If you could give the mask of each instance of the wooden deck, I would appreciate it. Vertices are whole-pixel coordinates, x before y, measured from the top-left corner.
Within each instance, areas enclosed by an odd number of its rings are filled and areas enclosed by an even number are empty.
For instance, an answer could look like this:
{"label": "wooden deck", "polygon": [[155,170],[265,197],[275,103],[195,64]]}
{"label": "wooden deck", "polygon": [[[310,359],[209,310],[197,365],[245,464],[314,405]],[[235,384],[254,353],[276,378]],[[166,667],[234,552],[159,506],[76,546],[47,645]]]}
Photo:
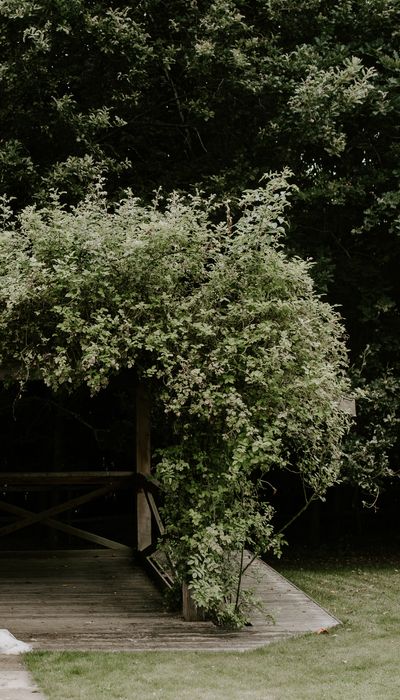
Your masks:
{"label": "wooden deck", "polygon": [[17,638],[32,644],[35,649],[52,650],[94,650],[117,651],[164,650],[242,651],[263,646],[271,642],[297,634],[334,626],[339,622],[275,571],[261,561],[256,561],[249,570],[246,583],[255,588],[264,605],[265,613],[257,612],[252,619],[252,626],[238,632],[220,630],[210,622],[186,622],[180,617],[165,611],[161,594],[142,568],[133,562],[128,553],[103,550],[82,551],[32,552],[0,552],[0,627],[10,630]]}

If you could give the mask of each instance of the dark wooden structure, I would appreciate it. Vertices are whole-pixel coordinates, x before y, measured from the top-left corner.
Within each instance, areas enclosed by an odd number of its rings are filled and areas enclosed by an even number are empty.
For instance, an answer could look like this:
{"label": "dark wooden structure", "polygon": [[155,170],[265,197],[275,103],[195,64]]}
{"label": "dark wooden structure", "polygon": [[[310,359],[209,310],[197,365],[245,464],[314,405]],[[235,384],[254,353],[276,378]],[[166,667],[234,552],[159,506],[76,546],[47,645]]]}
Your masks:
{"label": "dark wooden structure", "polygon": [[[18,517],[17,521],[0,528],[0,537],[8,535],[36,523],[41,523],[49,527],[92,543],[112,549],[131,551],[132,548],[124,544],[71,525],[60,520],[56,517],[79,506],[122,489],[130,489],[139,496],[149,500],[157,514],[154,497],[151,493],[151,499],[148,492],[156,490],[156,486],[141,473],[118,471],[113,472],[99,471],[88,471],[84,472],[40,472],[26,473],[16,472],[0,474],[0,490],[4,493],[30,490],[41,491],[56,489],[60,493],[60,487],[68,487],[79,491],[86,490],[82,495],[77,495],[42,511],[34,513],[26,509],[0,499],[0,510]],[[151,536],[151,511],[148,506],[146,526]]]}
{"label": "dark wooden structure", "polygon": [[[170,587],[173,583],[172,565],[156,553],[156,544],[165,532],[157,506],[160,497],[159,486],[151,474],[150,402],[144,386],[138,383],[136,390],[136,470],[103,469],[62,471],[0,471],[0,511],[14,519],[0,527],[0,539],[39,524],[85,542],[86,549],[75,551],[0,552],[0,627],[6,627],[26,641],[38,641],[37,648],[76,649],[249,649],[292,634],[334,625],[338,622],[258,559],[251,568],[256,574],[256,588],[268,611],[276,612],[282,623],[277,628],[264,614],[255,619],[252,628],[236,633],[218,630],[192,602],[188,588],[183,588],[183,618],[164,612],[159,586]],[[67,520],[69,511],[119,492],[129,493],[137,524],[128,544],[72,524]],[[36,509],[13,502],[12,495],[28,492],[56,494],[57,498]],[[190,621],[196,627],[186,628],[183,620]],[[96,550],[87,549],[88,542],[96,546]]]}
{"label": "dark wooden structure", "polygon": [[[138,383],[136,389],[136,437],[136,471],[107,470],[35,471],[0,472],[0,511],[16,519],[0,527],[0,539],[37,524],[43,525],[50,529],[109,550],[123,552],[141,561],[162,586],[172,587],[172,577],[169,567],[155,551],[159,537],[163,535],[164,529],[157,506],[160,495],[158,482],[151,477],[151,456],[150,401],[144,385]],[[137,525],[130,534],[128,544],[92,531],[88,528],[77,527],[68,521],[68,514],[84,504],[89,504],[120,492],[129,492]],[[42,493],[35,503],[45,502],[45,507],[34,511],[25,506],[12,502],[12,494],[28,493]]]}
{"label": "dark wooden structure", "polygon": [[[0,539],[39,524],[85,543],[85,548],[75,551],[67,548],[42,551],[0,551],[0,626],[10,630],[14,635],[40,649],[125,650],[155,649],[238,650],[251,649],[290,635],[334,625],[338,622],[263,562],[256,560],[246,574],[246,585],[250,585],[265,605],[266,613],[257,613],[250,627],[236,633],[217,628],[194,606],[187,588],[183,589],[183,616],[165,612],[160,586],[172,586],[172,566],[156,552],[156,544],[165,531],[157,506],[160,497],[159,486],[151,474],[150,405],[144,386],[138,385],[136,393],[136,469],[132,470],[12,471],[0,472],[0,511],[13,519],[0,527]],[[68,512],[120,492],[128,493],[135,511],[136,525],[129,544],[68,522]],[[34,498],[35,509],[21,504],[21,495],[27,492],[48,495],[46,499]],[[88,550],[87,543],[96,547]],[[274,615],[274,623],[267,613]],[[57,497],[52,501],[53,491]]]}

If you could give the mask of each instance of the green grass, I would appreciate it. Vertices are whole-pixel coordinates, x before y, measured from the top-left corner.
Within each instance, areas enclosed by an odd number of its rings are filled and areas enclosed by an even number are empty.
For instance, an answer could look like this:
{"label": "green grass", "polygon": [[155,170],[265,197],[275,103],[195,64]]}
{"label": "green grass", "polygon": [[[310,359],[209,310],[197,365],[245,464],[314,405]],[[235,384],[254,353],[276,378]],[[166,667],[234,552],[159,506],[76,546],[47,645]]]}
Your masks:
{"label": "green grass", "polygon": [[243,653],[180,653],[176,652],[122,653],[57,653],[35,652],[26,656],[27,663],[38,683],[50,700],[151,700],[158,698],[165,700],[307,700],[311,699],[348,700],[400,700],[400,557],[393,556],[378,560],[360,558],[296,561],[280,566],[281,571],[343,621],[343,625],[326,634],[313,634],[270,645],[260,650]]}

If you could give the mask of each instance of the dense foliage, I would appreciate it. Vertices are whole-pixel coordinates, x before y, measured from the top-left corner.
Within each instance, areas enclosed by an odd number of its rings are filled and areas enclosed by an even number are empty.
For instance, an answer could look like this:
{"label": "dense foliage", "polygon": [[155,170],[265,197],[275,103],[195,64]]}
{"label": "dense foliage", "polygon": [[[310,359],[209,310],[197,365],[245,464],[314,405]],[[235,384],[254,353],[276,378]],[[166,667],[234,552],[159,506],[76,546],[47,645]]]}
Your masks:
{"label": "dense foliage", "polygon": [[194,191],[194,186],[224,193],[236,193],[257,184],[263,172],[291,167],[299,190],[289,217],[291,226],[287,243],[296,254],[318,260],[312,272],[320,291],[327,292],[329,300],[341,305],[352,352],[354,383],[365,391],[359,402],[358,432],[349,466],[349,476],[357,482],[360,468],[372,476],[362,484],[375,490],[398,462],[399,368],[399,208],[399,5],[397,0],[219,0],[115,2],[73,0],[0,0],[1,82],[0,184],[3,192],[16,198],[14,206],[48,200],[50,188],[59,188],[71,202],[79,200],[102,173],[107,179],[107,190],[116,198],[126,185],[149,200],[157,186]]}
{"label": "dense foliage", "polygon": [[173,439],[159,452],[157,472],[164,490],[167,531],[164,544],[175,562],[181,579],[189,579],[196,602],[213,612],[217,620],[236,624],[244,621],[245,603],[239,587],[243,564],[237,554],[249,545],[256,552],[279,551],[281,536],[274,531],[270,499],[275,473],[285,470],[298,474],[308,500],[323,496],[327,488],[340,479],[341,444],[348,422],[338,403],[348,388],[345,372],[347,359],[338,315],[314,292],[309,263],[285,255],[281,247],[289,187],[284,177],[269,177],[264,187],[247,191],[235,205],[240,214],[233,223],[229,209],[198,195],[186,200],[176,195],[146,207],[129,194],[110,210],[101,187],[70,211],[56,200],[45,209],[27,208],[15,219],[5,207],[0,243],[0,359],[2,366],[16,366],[22,385],[39,370],[44,381],[54,390],[87,385],[94,394],[106,385],[112,375],[132,366],[153,388],[154,398],[173,427]]}

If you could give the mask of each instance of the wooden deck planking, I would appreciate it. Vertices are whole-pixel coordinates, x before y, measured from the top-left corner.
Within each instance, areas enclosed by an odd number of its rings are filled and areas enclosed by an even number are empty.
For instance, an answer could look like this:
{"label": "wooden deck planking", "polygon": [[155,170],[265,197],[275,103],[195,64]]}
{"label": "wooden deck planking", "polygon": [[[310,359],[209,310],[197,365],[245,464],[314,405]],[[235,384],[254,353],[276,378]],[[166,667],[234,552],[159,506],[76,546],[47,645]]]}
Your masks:
{"label": "wooden deck planking", "polygon": [[[291,634],[313,632],[338,625],[340,621],[319,605],[306,594],[266,563],[258,559],[251,565],[245,578],[245,586],[255,591],[256,596],[262,601],[264,610],[270,614],[273,620],[275,631],[285,634]],[[252,616],[252,623],[254,627],[265,628],[265,613],[255,610]]]}
{"label": "wooden deck planking", "polygon": [[0,553],[0,628],[7,628],[18,638],[31,643],[36,649],[129,651],[150,650],[177,650],[242,651],[263,646],[273,641],[297,634],[335,625],[337,621],[307,596],[268,566],[257,560],[246,575],[246,585],[251,586],[262,600],[266,613],[256,612],[252,618],[252,626],[237,632],[222,630],[209,622],[186,622],[180,617],[165,611],[161,594],[146,572],[127,554],[100,550],[82,552]]}

